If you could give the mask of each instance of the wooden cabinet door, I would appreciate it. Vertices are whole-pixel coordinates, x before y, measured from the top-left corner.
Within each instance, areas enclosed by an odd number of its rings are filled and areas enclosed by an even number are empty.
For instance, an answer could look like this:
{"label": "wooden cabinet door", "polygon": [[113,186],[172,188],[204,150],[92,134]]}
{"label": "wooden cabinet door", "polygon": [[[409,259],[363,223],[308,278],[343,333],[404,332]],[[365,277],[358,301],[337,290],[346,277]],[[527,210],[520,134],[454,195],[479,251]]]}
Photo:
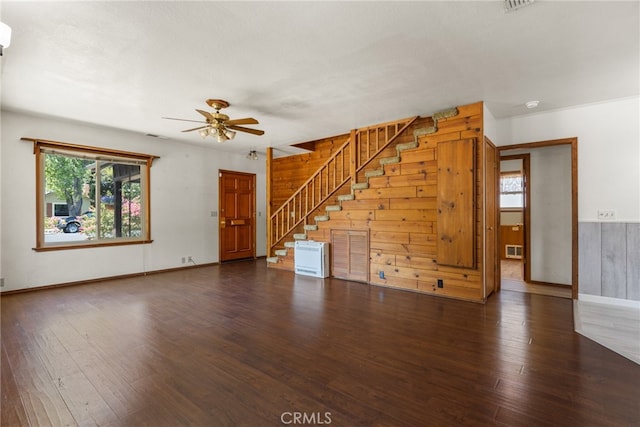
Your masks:
{"label": "wooden cabinet door", "polygon": [[220,262],[255,257],[255,174],[227,171],[219,171],[219,201],[220,207],[219,230]]}
{"label": "wooden cabinet door", "polygon": [[439,265],[467,268],[476,268],[475,257],[476,246],[475,211],[475,139],[464,139],[439,142],[437,148],[437,261]]}
{"label": "wooden cabinet door", "polygon": [[367,230],[343,230],[331,229],[331,238],[332,276],[337,278],[368,283],[369,265],[369,234]]}

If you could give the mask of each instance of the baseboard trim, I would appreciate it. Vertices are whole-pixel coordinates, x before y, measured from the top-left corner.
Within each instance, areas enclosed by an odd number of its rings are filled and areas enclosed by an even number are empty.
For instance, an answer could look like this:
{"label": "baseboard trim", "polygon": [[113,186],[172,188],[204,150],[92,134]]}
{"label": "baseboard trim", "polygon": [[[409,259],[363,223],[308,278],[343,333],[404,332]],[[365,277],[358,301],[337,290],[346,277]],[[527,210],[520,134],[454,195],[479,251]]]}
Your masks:
{"label": "baseboard trim", "polygon": [[532,284],[545,286],[563,288],[567,289],[568,287],[569,289],[573,286],[570,284],[564,284],[548,282],[532,280],[530,280],[525,283]]}
{"label": "baseboard trim", "polygon": [[640,301],[623,299],[601,296],[592,295],[580,293],[579,292],[578,297],[578,301],[597,303],[611,305],[640,309]]}
{"label": "baseboard trim", "polygon": [[44,290],[63,287],[83,285],[102,282],[111,280],[122,279],[144,276],[177,271],[189,269],[206,267],[218,265],[218,261],[217,262],[209,263],[193,265],[164,269],[135,273],[104,277],[78,281],[47,285],[4,291],[0,292],[3,296],[20,293]]}

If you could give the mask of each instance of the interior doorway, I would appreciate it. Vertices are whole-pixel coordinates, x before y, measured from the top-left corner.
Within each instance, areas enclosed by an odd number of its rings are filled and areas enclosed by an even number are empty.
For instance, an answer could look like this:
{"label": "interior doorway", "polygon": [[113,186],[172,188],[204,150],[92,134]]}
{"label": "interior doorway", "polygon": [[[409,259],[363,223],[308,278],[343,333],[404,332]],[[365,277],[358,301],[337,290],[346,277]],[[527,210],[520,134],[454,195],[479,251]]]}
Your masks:
{"label": "interior doorway", "polygon": [[525,230],[530,229],[525,225],[530,215],[528,211],[530,205],[529,194],[527,185],[530,157],[529,153],[524,154],[504,155],[500,157],[499,198],[499,208],[500,228],[499,249],[501,269],[501,276],[508,286],[514,282],[526,282],[530,280],[530,271],[526,271],[528,250]]}
{"label": "interior doorway", "polygon": [[[501,167],[503,161],[510,162],[501,172],[501,177],[508,176],[500,186],[501,194],[499,214],[502,288],[506,289],[515,286],[519,291],[577,298],[578,290],[577,275],[578,265],[577,228],[577,137],[558,140],[545,141],[500,147]],[[510,195],[521,192],[522,209],[503,207]],[[516,176],[519,168],[522,177]]]}

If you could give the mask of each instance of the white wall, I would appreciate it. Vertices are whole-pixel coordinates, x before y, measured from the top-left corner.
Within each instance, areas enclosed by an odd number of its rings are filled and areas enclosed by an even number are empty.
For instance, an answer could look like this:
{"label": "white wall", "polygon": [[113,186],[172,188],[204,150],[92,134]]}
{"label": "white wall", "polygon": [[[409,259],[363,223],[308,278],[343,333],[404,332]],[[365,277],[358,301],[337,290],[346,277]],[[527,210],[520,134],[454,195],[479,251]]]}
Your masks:
{"label": "white wall", "polygon": [[[2,259],[2,246],[0,243],[0,281],[2,281],[4,277],[1,259]],[[2,224],[2,207],[3,203],[2,194],[2,187],[0,184],[0,224]],[[2,139],[1,137],[2,133],[2,114],[0,110],[0,147],[1,149]],[[0,179],[2,176],[2,151],[0,148]],[[3,71],[3,62],[0,56],[0,76],[1,78]],[[0,78],[0,101],[2,98],[2,79]],[[0,242],[4,241],[3,240],[2,233],[2,227],[0,227]],[[0,1],[0,18],[2,15],[2,4]],[[4,282],[1,283],[4,285]]]}
{"label": "white wall", "polygon": [[497,122],[495,118],[491,112],[486,106],[483,102],[483,127],[484,135],[492,141],[496,145],[497,133]]}
{"label": "white wall", "polygon": [[[4,200],[2,196],[2,185],[0,185],[0,280],[2,286],[4,286],[4,280],[2,258],[2,246],[1,242],[4,242],[2,231],[3,227],[1,225],[3,223],[2,216]],[[2,183],[2,137],[1,139],[2,131],[2,115],[0,112],[0,184]],[[0,100],[1,98],[1,81],[0,83]],[[4,289],[5,288],[0,288],[0,291]]]}
{"label": "white wall", "polygon": [[503,172],[522,172],[522,160],[520,159],[513,159],[509,160],[501,160],[500,163],[500,171]]}
{"label": "white wall", "polygon": [[522,225],[524,222],[523,211],[504,211],[500,213],[500,225]]}
{"label": "white wall", "polygon": [[597,213],[599,209],[615,210],[618,222],[640,222],[640,97],[628,98],[558,110],[498,120],[497,127],[498,138],[494,142],[498,146],[571,137],[578,137],[578,221],[597,221]]}
{"label": "white wall", "polygon": [[[3,57],[0,57],[0,101],[2,98],[2,79],[1,77],[3,73]],[[0,243],[0,283],[1,281],[3,286],[5,284],[2,281],[4,277],[3,272],[3,268],[1,260],[2,258],[2,246]],[[2,191],[2,187],[0,184],[0,224],[2,224],[2,208],[3,204]],[[2,142],[2,138],[0,137],[0,179],[2,176],[2,152],[1,148]],[[0,110],[0,136],[2,135],[2,114]],[[4,241],[3,240],[2,229],[0,226],[0,242]],[[0,18],[2,15],[2,2],[0,2]],[[0,288],[0,291],[4,289],[5,288]]]}
{"label": "white wall", "polygon": [[530,154],[530,178],[529,185],[531,204],[531,237],[530,248],[531,280],[557,284],[572,285],[572,265],[571,261],[572,247],[572,212],[571,169],[571,147],[567,145],[541,148],[532,150]]}
{"label": "white wall", "polygon": [[[4,290],[4,279],[2,257],[2,246],[1,242],[4,242],[3,233],[3,228],[1,224],[3,224],[3,211],[4,199],[2,196],[2,182],[4,181],[2,173],[2,152],[3,140],[1,136],[2,134],[2,114],[0,113],[0,280],[2,286],[3,286],[0,290]],[[1,98],[1,87],[2,85],[0,80],[0,100]],[[1,69],[0,74],[1,76]]]}
{"label": "white wall", "polygon": [[[640,97],[636,96],[627,98],[557,110],[498,120],[497,131],[498,137],[495,143],[499,146],[572,137],[578,137],[578,213],[579,229],[591,222],[600,222],[596,215],[599,209],[616,210],[616,223],[640,223],[640,119]],[[632,283],[624,283],[630,295],[640,294],[640,281],[631,273]],[[578,239],[580,259],[591,251],[586,240]],[[628,265],[625,256],[610,261],[615,264],[611,268],[620,270]],[[596,282],[595,287],[600,287],[604,277],[593,277]],[[586,277],[579,277],[579,292],[582,292],[582,283]],[[579,262],[581,272],[587,266]]]}
{"label": "white wall", "polygon": [[[4,290],[10,290],[172,268],[183,266],[180,258],[191,255],[196,263],[219,262],[217,218],[210,215],[212,211],[218,212],[218,170],[222,169],[256,173],[257,187],[256,256],[266,256],[266,184],[265,161],[248,161],[245,156],[169,140],[151,138],[137,133],[3,111],[0,152],[1,193],[2,205],[0,211],[2,240],[1,245],[1,269],[5,282]],[[151,170],[151,244],[39,252],[31,250],[35,245],[35,162],[32,143],[20,141],[21,137],[41,138],[85,145],[158,155]]]}

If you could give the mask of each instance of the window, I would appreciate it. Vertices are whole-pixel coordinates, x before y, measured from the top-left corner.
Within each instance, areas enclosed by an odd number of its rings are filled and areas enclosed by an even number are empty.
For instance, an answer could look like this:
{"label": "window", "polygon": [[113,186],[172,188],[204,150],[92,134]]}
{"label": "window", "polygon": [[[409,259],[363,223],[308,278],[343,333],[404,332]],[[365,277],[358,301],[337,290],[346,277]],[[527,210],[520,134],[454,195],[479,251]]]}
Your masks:
{"label": "window", "polygon": [[68,205],[66,204],[54,203],[53,206],[53,216],[57,217],[68,216],[69,216],[69,212]]}
{"label": "window", "polygon": [[524,208],[524,181],[522,173],[519,171],[514,172],[502,172],[500,178],[500,208],[503,210],[520,210]]}
{"label": "window", "polygon": [[[150,243],[149,173],[154,156],[50,141],[22,138],[28,141],[33,141],[36,164],[37,237],[35,250],[64,249],[110,245]],[[53,198],[56,202],[46,202]]]}

